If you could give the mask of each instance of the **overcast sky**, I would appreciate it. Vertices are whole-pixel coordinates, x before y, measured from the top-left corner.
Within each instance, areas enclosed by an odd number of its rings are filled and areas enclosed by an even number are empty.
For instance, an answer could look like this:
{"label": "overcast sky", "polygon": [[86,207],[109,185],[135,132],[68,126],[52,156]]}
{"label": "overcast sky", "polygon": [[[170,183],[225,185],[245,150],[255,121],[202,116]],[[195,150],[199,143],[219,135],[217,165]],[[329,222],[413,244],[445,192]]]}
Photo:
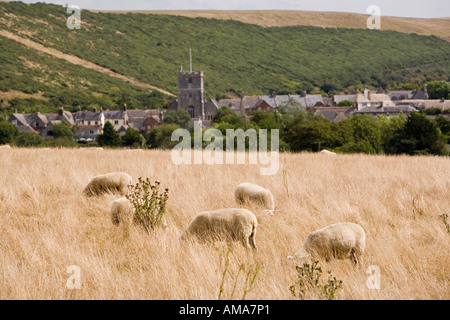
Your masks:
{"label": "overcast sky", "polygon": [[381,15],[391,16],[412,17],[428,18],[437,17],[450,17],[450,0],[225,0],[125,0],[65,0],[31,1],[23,0],[27,3],[44,2],[59,4],[63,4],[76,5],[83,9],[118,10],[203,10],[209,9],[213,10],[269,10],[273,9],[282,10],[334,11],[343,12],[352,12],[365,14],[369,5],[378,5],[381,10]]}

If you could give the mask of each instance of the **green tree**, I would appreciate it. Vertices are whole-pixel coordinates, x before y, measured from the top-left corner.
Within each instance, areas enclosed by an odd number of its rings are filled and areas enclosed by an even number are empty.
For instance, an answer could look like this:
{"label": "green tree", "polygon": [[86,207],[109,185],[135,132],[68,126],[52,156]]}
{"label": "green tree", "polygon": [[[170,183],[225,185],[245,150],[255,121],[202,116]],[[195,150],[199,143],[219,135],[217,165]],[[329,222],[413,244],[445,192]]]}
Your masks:
{"label": "green tree", "polygon": [[352,124],[354,141],[357,142],[368,141],[377,154],[382,151],[381,132],[378,124],[374,118],[364,115],[357,115],[349,119],[351,124]]}
{"label": "green tree", "polygon": [[389,147],[388,149],[389,153],[404,153],[412,155],[415,154],[438,154],[442,155],[448,152],[444,139],[436,123],[428,118],[423,114],[418,112],[416,113],[411,113],[408,117],[403,127],[397,131],[389,143]]}
{"label": "green tree", "polygon": [[[234,123],[239,122],[240,117],[231,110],[230,108],[223,106],[217,111],[212,120],[213,123],[217,123],[224,122],[229,123],[236,122]],[[238,119],[235,118],[237,117]]]}
{"label": "green tree", "polygon": [[173,111],[169,111],[165,114],[164,119],[164,123],[169,124],[173,124],[177,125],[182,128],[186,128],[185,129],[189,128],[190,122],[190,117],[187,111],[183,109],[179,109],[181,110]]}
{"label": "green tree", "polygon": [[44,141],[44,139],[39,134],[32,132],[26,131],[24,132],[20,132],[18,136],[17,136],[15,140],[15,144],[20,147],[33,147],[41,145]]}
{"label": "green tree", "polygon": [[173,131],[180,128],[177,124],[165,124],[155,128],[150,132],[147,140],[147,144],[152,148],[168,149],[172,148],[180,142],[177,141],[171,141],[171,138]]}
{"label": "green tree", "polygon": [[0,145],[4,144],[8,144],[14,142],[15,139],[19,133],[19,130],[17,126],[6,121],[2,120],[0,120]]}
{"label": "green tree", "polygon": [[429,96],[430,99],[440,99],[444,98],[445,99],[449,97],[450,91],[450,83],[445,81],[431,81],[426,83]]}
{"label": "green tree", "polygon": [[103,129],[103,133],[98,136],[97,141],[98,142],[100,146],[111,147],[117,147],[121,145],[121,137],[119,133],[115,130],[114,129],[113,125],[108,121],[109,122],[106,122]]}
{"label": "green tree", "polygon": [[290,149],[294,151],[301,151],[305,150],[312,151],[319,151],[325,147],[329,147],[332,133],[331,128],[331,123],[327,119],[321,118],[316,118],[316,119],[309,121],[302,122],[292,127],[286,135],[284,140],[290,145]]}
{"label": "green tree", "polygon": [[70,140],[72,141],[74,138],[74,134],[72,128],[71,128],[69,123],[65,121],[64,121],[59,124],[55,124],[52,131],[53,131],[53,137],[56,139],[60,139],[58,138]]}
{"label": "green tree", "polygon": [[123,145],[135,148],[140,148],[144,146],[146,141],[144,137],[140,132],[140,131],[130,127],[126,130],[126,132],[122,139],[123,143]]}
{"label": "green tree", "polygon": [[353,103],[351,101],[347,100],[343,100],[342,102],[341,100],[338,104],[338,106],[353,106]]}

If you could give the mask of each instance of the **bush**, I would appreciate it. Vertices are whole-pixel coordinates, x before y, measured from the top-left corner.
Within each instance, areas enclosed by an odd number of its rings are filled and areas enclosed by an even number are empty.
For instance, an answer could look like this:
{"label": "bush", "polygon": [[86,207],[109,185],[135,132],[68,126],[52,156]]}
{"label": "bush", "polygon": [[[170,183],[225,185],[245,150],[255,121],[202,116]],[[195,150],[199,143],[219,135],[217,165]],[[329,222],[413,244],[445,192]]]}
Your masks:
{"label": "bush", "polygon": [[318,265],[318,261],[314,261],[312,264],[304,263],[303,266],[296,266],[296,269],[298,278],[296,284],[290,286],[289,289],[294,296],[302,300],[309,298],[320,298],[330,300],[334,300],[338,289],[342,288],[342,280],[337,280],[336,277],[332,276],[331,271],[327,271],[329,275],[326,284],[321,284],[320,279],[322,275],[322,268]]}
{"label": "bush", "polygon": [[126,131],[126,132],[122,139],[123,143],[123,145],[132,147],[133,148],[141,148],[145,145],[146,141],[144,137],[140,132],[141,131],[129,127]]}
{"label": "bush", "polygon": [[377,150],[373,149],[373,148],[369,142],[364,140],[364,141],[353,142],[349,142],[340,147],[339,147],[335,149],[339,152],[346,153],[356,153],[375,154]]}
{"label": "bush", "polygon": [[339,102],[337,106],[353,106],[353,103],[351,101],[347,100],[342,100],[344,101]]}
{"label": "bush", "polygon": [[157,148],[168,149],[172,148],[178,144],[178,141],[171,141],[171,138],[173,131],[180,128],[178,125],[172,124],[165,124],[155,128],[150,132],[148,136],[147,143],[151,148]]}
{"label": "bush", "polygon": [[113,126],[109,121],[107,122],[106,122],[103,129],[103,133],[98,136],[97,141],[98,142],[100,146],[113,147],[117,147],[121,145],[121,138],[120,134],[116,131],[115,131]]}
{"label": "bush", "polygon": [[20,147],[35,147],[41,145],[44,141],[44,139],[39,135],[33,132],[20,132],[18,136],[17,136],[15,140],[15,144]]}
{"label": "bush", "polygon": [[160,182],[156,180],[153,186],[148,178],[145,179],[139,178],[137,184],[129,186],[131,191],[125,197],[133,204],[135,211],[134,221],[143,228],[147,232],[156,227],[165,224],[164,215],[167,202],[169,195],[169,189],[166,188],[162,193],[159,192]]}
{"label": "bush", "polygon": [[0,145],[5,144],[13,143],[16,137],[19,133],[18,127],[6,121],[0,121]]}

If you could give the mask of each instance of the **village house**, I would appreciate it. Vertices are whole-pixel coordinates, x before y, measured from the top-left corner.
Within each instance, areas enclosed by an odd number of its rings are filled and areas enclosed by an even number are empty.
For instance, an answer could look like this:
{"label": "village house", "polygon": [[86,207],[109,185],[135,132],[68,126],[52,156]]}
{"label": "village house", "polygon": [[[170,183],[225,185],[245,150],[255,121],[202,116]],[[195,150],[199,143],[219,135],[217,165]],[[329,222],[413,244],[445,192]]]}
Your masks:
{"label": "village house", "polygon": [[12,123],[18,127],[20,131],[30,131],[35,133],[41,135],[44,139],[49,140],[53,138],[53,129],[56,124],[60,124],[63,122],[67,122],[72,127],[75,123],[72,113],[64,110],[63,108],[59,108],[57,113],[44,113],[46,114],[40,112],[40,107],[37,107],[36,113],[28,114],[23,113],[21,114],[17,113],[17,110],[9,117],[8,122]]}
{"label": "village house", "polygon": [[137,130],[139,130],[143,133],[147,133],[156,127],[162,125],[164,116],[165,110],[155,109],[149,109],[141,110],[135,109],[137,110],[127,110],[128,118],[128,122],[129,126]]}

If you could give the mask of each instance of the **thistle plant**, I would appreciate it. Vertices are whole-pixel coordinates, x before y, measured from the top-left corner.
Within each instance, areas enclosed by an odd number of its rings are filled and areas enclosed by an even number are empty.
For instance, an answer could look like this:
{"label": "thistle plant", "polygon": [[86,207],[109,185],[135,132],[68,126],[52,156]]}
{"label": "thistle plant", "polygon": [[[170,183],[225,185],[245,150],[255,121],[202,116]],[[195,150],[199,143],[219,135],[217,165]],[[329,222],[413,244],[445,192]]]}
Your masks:
{"label": "thistle plant", "polygon": [[449,233],[450,235],[450,226],[448,222],[448,214],[443,214],[439,216],[442,220],[446,228],[448,234]]}
{"label": "thistle plant", "polygon": [[289,289],[293,295],[293,296],[303,300],[307,298],[307,294],[311,292],[320,298],[323,298],[329,300],[335,300],[337,290],[342,287],[342,280],[337,280],[331,273],[331,271],[328,271],[329,276],[327,281],[324,285],[319,282],[323,272],[321,267],[318,265],[318,261],[314,261],[311,265],[307,263],[304,263],[303,266],[296,266],[296,269],[298,277],[296,284],[289,287]]}
{"label": "thistle plant", "polygon": [[148,232],[154,228],[161,225],[165,225],[164,213],[169,195],[169,189],[167,188],[162,192],[160,192],[160,182],[156,180],[154,186],[148,178],[144,180],[140,177],[135,185],[130,185],[129,188],[130,192],[125,196],[133,205],[135,209],[134,222],[143,227],[144,230]]}

